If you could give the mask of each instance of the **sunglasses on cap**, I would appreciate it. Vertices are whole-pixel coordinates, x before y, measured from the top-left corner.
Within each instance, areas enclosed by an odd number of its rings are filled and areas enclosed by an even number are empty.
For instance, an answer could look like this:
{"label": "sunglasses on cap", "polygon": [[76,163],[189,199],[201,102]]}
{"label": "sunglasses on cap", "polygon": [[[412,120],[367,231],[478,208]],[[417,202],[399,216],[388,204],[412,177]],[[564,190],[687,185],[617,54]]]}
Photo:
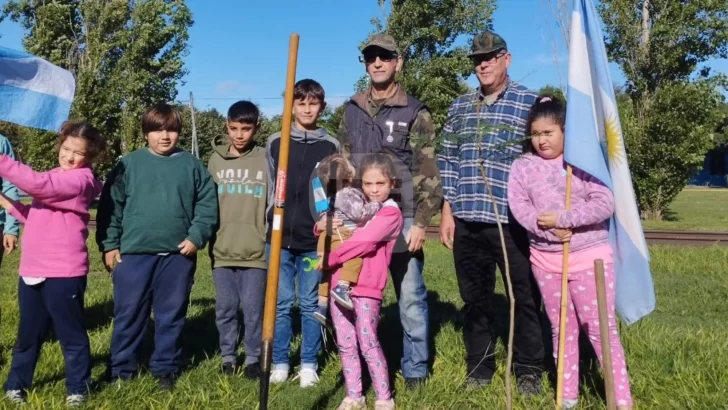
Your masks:
{"label": "sunglasses on cap", "polygon": [[378,57],[382,62],[389,62],[398,58],[398,53],[390,52],[382,50],[378,50],[364,53],[363,55],[359,57],[359,62],[371,63],[375,62]]}

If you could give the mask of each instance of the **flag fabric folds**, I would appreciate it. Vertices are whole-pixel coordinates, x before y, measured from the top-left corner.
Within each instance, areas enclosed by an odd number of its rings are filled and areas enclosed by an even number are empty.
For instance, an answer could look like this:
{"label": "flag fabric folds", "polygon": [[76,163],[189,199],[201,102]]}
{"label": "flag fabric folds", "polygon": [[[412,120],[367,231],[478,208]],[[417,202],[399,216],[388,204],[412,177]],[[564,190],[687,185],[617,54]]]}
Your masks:
{"label": "flag fabric folds", "polygon": [[75,79],[71,73],[40,58],[21,51],[0,47],[0,120],[10,122],[24,126],[53,131],[57,131],[63,122],[68,118],[75,92]]}
{"label": "flag fabric folds", "polygon": [[656,301],[649,261],[649,254],[641,222],[626,155],[613,85],[610,77],[607,57],[598,16],[592,0],[575,0],[571,16],[568,75],[566,130],[564,156],[566,162],[592,175],[612,190],[615,202],[615,213],[609,222],[609,236],[614,256],[616,279],[616,311],[627,324],[634,323],[654,310]]}

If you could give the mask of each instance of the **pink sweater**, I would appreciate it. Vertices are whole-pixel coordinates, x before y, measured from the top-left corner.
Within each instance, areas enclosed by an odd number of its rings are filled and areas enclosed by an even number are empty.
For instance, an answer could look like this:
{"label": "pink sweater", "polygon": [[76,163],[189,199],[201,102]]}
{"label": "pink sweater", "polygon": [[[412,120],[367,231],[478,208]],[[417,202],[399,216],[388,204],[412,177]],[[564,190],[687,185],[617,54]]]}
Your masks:
{"label": "pink sweater", "polygon": [[569,249],[574,252],[599,246],[608,243],[608,234],[606,222],[614,212],[613,194],[610,190],[590,175],[573,167],[571,202],[570,211],[565,211],[566,167],[562,156],[549,161],[533,154],[527,154],[513,162],[508,185],[508,205],[516,220],[528,231],[531,247],[541,251],[552,252],[562,252],[563,246],[552,229],[546,230],[539,228],[537,221],[538,216],[545,211],[558,211],[557,228],[572,228],[572,237]]}
{"label": "pink sweater", "polygon": [[88,253],[86,242],[88,236],[89,208],[93,200],[101,193],[102,184],[94,178],[91,168],[87,167],[73,170],[63,171],[59,168],[46,172],[36,172],[29,167],[6,156],[0,154],[0,177],[8,180],[32,197],[34,202],[29,206],[14,200],[14,209],[9,212],[25,226],[20,243],[21,247],[20,276],[53,278],[82,276],[87,274],[89,269]]}
{"label": "pink sweater", "polygon": [[332,278],[332,284],[337,282],[341,273],[341,266],[344,262],[359,257],[363,257],[363,266],[357,283],[352,290],[353,296],[381,299],[387,281],[389,265],[395,243],[403,228],[403,217],[398,205],[390,199],[384,202],[383,206],[365,226],[356,229],[352,237],[339,246],[336,250],[329,255],[328,265],[337,268]]}

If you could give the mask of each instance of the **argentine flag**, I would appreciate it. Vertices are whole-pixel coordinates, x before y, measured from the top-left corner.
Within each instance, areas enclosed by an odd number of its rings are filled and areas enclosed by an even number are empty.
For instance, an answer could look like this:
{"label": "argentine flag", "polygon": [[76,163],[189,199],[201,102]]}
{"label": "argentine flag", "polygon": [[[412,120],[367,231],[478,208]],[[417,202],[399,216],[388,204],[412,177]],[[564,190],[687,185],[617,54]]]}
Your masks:
{"label": "argentine flag", "polygon": [[655,309],[655,295],[649,263],[649,254],[640,219],[625,150],[613,86],[609,73],[608,62],[598,17],[592,0],[575,0],[571,16],[567,97],[568,101],[564,155],[566,162],[590,174],[601,181],[612,190],[615,202],[615,213],[610,222],[609,235],[614,254],[616,278],[616,311],[627,324],[632,324]]}
{"label": "argentine flag", "polygon": [[0,46],[0,120],[15,123],[23,126],[53,131],[57,131],[63,122],[68,118],[75,91],[75,79],[71,73],[50,63],[45,60],[27,53],[6,48]]}

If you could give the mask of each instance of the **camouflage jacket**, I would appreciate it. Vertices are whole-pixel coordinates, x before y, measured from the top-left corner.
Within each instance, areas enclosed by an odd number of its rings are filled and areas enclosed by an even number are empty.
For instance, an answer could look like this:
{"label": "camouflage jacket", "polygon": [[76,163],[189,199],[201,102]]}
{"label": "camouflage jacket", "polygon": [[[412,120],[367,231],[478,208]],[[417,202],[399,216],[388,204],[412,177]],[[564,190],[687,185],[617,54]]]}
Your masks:
{"label": "camouflage jacket", "polygon": [[[405,168],[401,173],[403,186],[401,206],[405,217],[414,217],[416,226],[423,228],[429,225],[431,218],[439,211],[443,196],[435,150],[435,127],[430,114],[426,107],[399,87],[393,96],[380,103],[370,100],[370,89],[355,95],[346,103],[344,115],[336,137],[340,142],[342,153],[350,157],[354,155],[382,152],[393,154],[399,166]],[[411,183],[413,194],[405,192]],[[410,208],[408,196],[412,196]]]}

